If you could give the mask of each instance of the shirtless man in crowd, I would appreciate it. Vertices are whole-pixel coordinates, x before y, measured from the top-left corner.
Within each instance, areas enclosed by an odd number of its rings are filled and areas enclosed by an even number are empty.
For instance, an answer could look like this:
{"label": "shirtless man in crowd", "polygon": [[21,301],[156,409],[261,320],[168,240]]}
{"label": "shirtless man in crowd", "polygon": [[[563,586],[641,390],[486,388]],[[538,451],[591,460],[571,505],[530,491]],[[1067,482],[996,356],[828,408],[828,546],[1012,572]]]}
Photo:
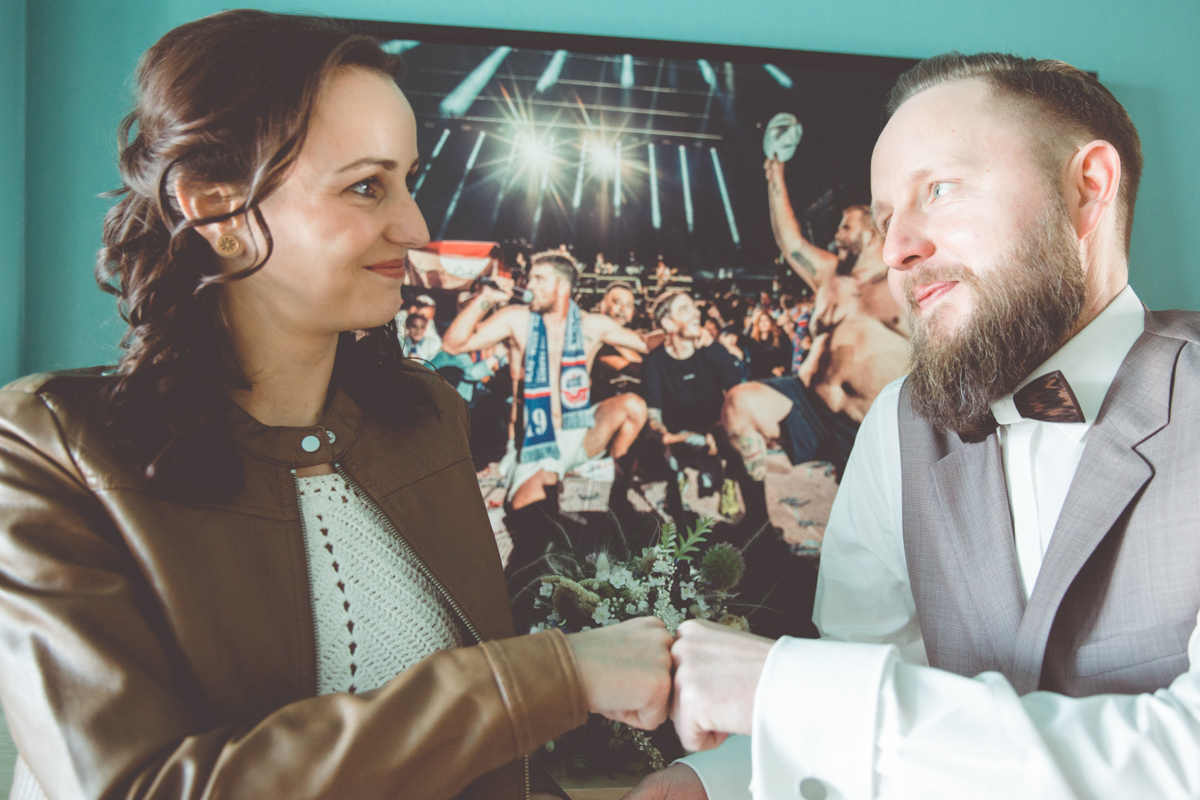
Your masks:
{"label": "shirtless man in crowd", "polygon": [[[464,306],[443,336],[443,349],[450,354],[485,349],[505,341],[509,346],[513,382],[525,382],[524,391],[514,391],[514,406],[519,410],[528,387],[524,374],[525,356],[533,315],[540,315],[545,326],[549,368],[550,419],[560,457],[518,463],[509,492],[510,512],[519,512],[547,499],[548,488],[555,486],[568,471],[608,450],[615,460],[617,472],[610,505],[619,506],[625,498],[631,470],[625,460],[630,447],[647,420],[646,401],[634,394],[621,394],[593,405],[595,421],[591,427],[564,428],[560,381],[570,311],[578,270],[573,258],[558,251],[548,251],[531,257],[527,287],[533,296],[529,305],[505,305],[513,294],[507,281],[505,290],[486,286]],[[640,336],[607,315],[580,311],[586,369],[589,374],[597,352],[604,343],[644,354],[648,349]],[[522,568],[527,555],[537,557],[543,544],[536,535],[522,543],[521,533],[510,528],[514,539],[514,560]],[[495,306],[502,306],[490,316],[484,317]]]}
{"label": "shirtless man in crowd", "polygon": [[744,460],[752,485],[743,488],[747,501],[747,516],[756,522],[766,522],[762,482],[765,478],[767,443],[778,440],[794,464],[819,459],[832,462],[840,475],[859,424],[883,387],[906,372],[909,355],[906,310],[893,298],[887,284],[887,268],[882,259],[883,236],[875,229],[867,206],[847,207],[835,235],[836,255],[804,239],[787,193],[782,162],[770,158],[765,165],[772,232],[788,264],[814,292],[814,307],[810,323],[812,346],[797,375],[740,385],[728,392],[722,416],[724,427]]}

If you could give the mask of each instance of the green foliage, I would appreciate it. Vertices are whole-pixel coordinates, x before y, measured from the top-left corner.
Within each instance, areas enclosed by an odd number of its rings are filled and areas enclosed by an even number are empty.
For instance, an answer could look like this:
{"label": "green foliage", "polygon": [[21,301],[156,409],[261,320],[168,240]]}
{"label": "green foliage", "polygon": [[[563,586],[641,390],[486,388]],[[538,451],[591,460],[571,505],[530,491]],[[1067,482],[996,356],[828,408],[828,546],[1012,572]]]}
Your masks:
{"label": "green foliage", "polygon": [[675,561],[691,561],[694,554],[699,552],[699,545],[706,541],[705,536],[713,530],[714,522],[713,518],[705,518],[697,521],[693,527],[687,531],[683,537],[678,536],[676,526],[671,522],[664,524],[660,537],[660,548]]}

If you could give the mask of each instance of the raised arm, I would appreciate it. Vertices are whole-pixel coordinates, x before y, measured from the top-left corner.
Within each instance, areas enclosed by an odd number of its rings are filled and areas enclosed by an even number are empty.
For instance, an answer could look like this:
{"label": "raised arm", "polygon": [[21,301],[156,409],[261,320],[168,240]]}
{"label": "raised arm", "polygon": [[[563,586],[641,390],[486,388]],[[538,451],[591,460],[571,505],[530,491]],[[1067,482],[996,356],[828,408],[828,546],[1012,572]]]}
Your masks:
{"label": "raised arm", "polygon": [[598,319],[600,338],[603,343],[616,347],[626,348],[642,354],[649,352],[649,347],[641,334],[624,327],[607,317],[598,314]]}
{"label": "raised arm", "polygon": [[455,354],[484,349],[498,344],[512,337],[514,318],[521,314],[521,309],[513,307],[504,308],[484,321],[484,316],[491,309],[508,301],[512,294],[490,287],[485,287],[464,306],[443,335],[442,347],[446,353]]}
{"label": "raised arm", "polygon": [[814,245],[803,237],[789,198],[784,177],[784,164],[778,160],[768,159],[764,165],[768,186],[768,201],[772,228],[776,242],[789,265],[814,291],[836,270],[837,256]]}

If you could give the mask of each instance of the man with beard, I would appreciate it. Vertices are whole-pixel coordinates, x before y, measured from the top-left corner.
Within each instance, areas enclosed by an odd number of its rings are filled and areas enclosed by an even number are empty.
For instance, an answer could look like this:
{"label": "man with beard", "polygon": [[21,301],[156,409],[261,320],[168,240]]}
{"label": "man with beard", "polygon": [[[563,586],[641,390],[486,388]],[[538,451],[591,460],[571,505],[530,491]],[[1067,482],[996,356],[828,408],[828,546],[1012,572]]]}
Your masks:
{"label": "man with beard", "polygon": [[522,436],[518,461],[509,490],[510,524],[514,548],[509,564],[511,571],[519,570],[542,555],[551,535],[542,520],[555,509],[533,508],[551,495],[557,499],[556,485],[567,472],[607,450],[614,458],[617,470],[610,505],[619,509],[626,500],[632,465],[626,462],[628,451],[646,421],[646,403],[635,394],[625,394],[591,405],[589,375],[595,355],[604,343],[643,353],[647,350],[641,338],[606,315],[581,311],[571,298],[579,270],[572,257],[555,250],[534,255],[530,260],[527,288],[533,296],[529,306],[507,305],[485,319],[488,310],[511,299],[511,291],[486,286],[464,306],[443,336],[443,349],[449,354],[482,350],[507,341],[514,384],[524,387],[514,392],[514,413],[522,417],[515,429]]}
{"label": "man with beard", "polygon": [[[686,748],[710,747],[729,733],[753,733],[692,762],[712,797],[745,797],[747,784],[758,797],[1183,798],[1200,797],[1200,535],[1200,314],[1146,311],[1128,284],[1128,246],[1142,158],[1137,133],[1125,110],[1094,78],[1061,62],[951,53],[922,62],[901,78],[889,98],[890,117],[871,160],[875,218],[885,232],[890,286],[915,317],[913,374],[882,391],[861,429],[827,528],[814,618],[824,639],[767,641],[692,622],[681,625],[675,647],[675,722]],[[642,785],[634,798],[705,796],[696,774],[681,764]]]}
{"label": "man with beard", "polygon": [[816,246],[803,237],[788,196],[782,162],[769,158],[765,164],[771,222],[776,241],[791,268],[814,291],[814,308],[808,325],[813,344],[795,374],[743,384],[728,393],[723,413],[723,426],[743,460],[749,481],[743,481],[747,526],[754,529],[767,521],[764,481],[768,443],[778,441],[793,464],[816,460],[830,461],[840,476],[859,425],[881,389],[904,373],[909,359],[906,310],[887,288],[887,267],[882,258],[883,236],[873,227],[869,207],[858,205],[846,208],[835,236],[836,255]]}

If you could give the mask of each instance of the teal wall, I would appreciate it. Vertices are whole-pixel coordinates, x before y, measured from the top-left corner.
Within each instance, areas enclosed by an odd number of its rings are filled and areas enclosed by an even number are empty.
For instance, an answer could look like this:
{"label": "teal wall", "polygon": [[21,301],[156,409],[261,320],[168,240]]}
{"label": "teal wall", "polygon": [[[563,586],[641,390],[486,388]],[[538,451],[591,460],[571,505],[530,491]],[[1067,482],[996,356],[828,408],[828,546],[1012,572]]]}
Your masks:
{"label": "teal wall", "polygon": [[[1009,0],[1003,3],[962,0],[858,0],[852,3],[806,0],[609,0],[605,2],[458,0],[420,3],[374,0],[260,2],[262,8],[375,19],[725,43],[915,57],[954,48],[965,51],[1000,49],[1033,56],[1059,58],[1096,72],[1128,108],[1143,136],[1146,166],[1134,237],[1132,283],[1149,306],[1200,309],[1200,274],[1195,263],[1200,241],[1190,187],[1200,186],[1200,149],[1193,143],[1200,128],[1200,6],[1197,0]],[[127,0],[111,3],[88,0],[3,0],[0,7],[0,179],[7,188],[0,225],[0,383],[22,372],[112,361],[121,332],[111,299],[93,286],[92,265],[106,202],[96,196],[116,186],[115,129],[128,104],[129,77],[140,53],[168,28],[229,5],[215,0]]]}
{"label": "teal wall", "polygon": [[0,187],[6,187],[0,193],[0,385],[20,372],[23,326],[24,275],[25,105],[25,52],[26,5],[24,0],[5,0],[0,5]]}

